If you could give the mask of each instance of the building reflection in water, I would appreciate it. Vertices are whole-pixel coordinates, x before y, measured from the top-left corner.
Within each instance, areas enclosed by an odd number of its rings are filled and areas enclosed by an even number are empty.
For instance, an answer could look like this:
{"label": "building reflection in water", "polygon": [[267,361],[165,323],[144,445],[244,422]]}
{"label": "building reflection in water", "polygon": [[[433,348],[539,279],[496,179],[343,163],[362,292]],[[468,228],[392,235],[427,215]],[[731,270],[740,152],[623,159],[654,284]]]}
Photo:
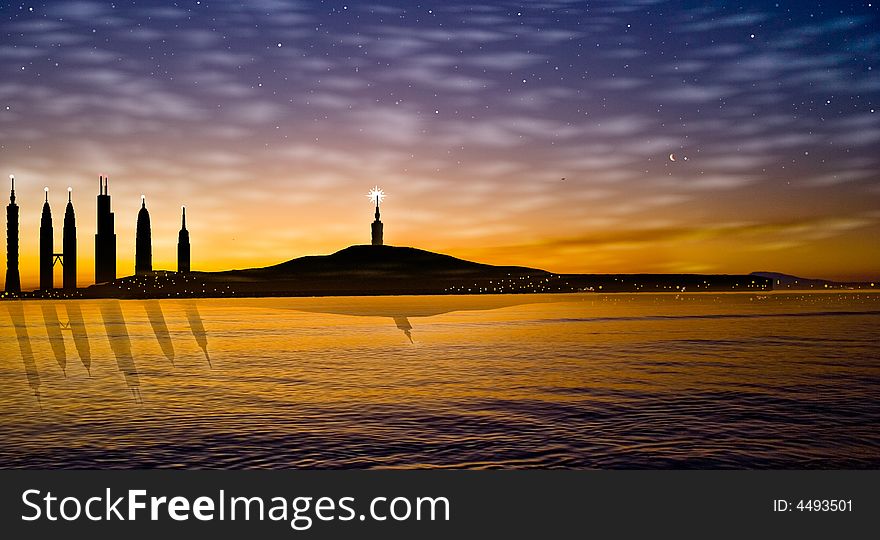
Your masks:
{"label": "building reflection in water", "polygon": [[123,375],[128,386],[136,402],[141,402],[138,372],[132,355],[130,339],[119,301],[115,300],[108,300],[99,302],[99,307],[110,346],[116,358],[118,368]]}
{"label": "building reflection in water", "polygon": [[398,329],[402,330],[411,343],[414,343],[411,332],[412,328],[413,328],[409,321],[407,316],[399,315],[392,317]]}
{"label": "building reflection in water", "polygon": [[65,376],[66,376],[66,350],[61,330],[62,326],[58,318],[56,309],[54,303],[44,302],[39,302],[49,342],[55,359]]}
{"label": "building reflection in water", "polygon": [[144,305],[150,324],[158,342],[166,358],[174,365],[175,354],[172,341],[159,300],[146,300]]}
{"label": "building reflection in water", "polygon": [[[60,321],[55,302],[41,301],[39,304],[48,340],[56,361],[66,377],[67,358],[63,332],[70,331],[78,355],[84,367],[91,377],[92,353],[86,322],[80,301],[63,302],[68,322]],[[102,300],[97,303],[111,350],[117,362],[117,366],[136,402],[142,402],[139,376],[132,350],[132,344],[120,302],[116,300]],[[5,301],[5,305],[12,321],[29,385],[39,403],[41,399],[41,380],[36,364],[25,316],[24,304],[20,301]],[[159,300],[148,300],[143,303],[151,328],[166,358],[174,365],[175,353],[173,341]],[[211,368],[213,368],[208,350],[208,337],[196,301],[189,301],[182,304],[183,309],[193,336]]]}
{"label": "building reflection in water", "polygon": [[40,376],[35,363],[22,303],[19,301],[9,301],[4,303],[7,307],[16,335],[20,351],[21,358],[23,362],[28,383],[41,408],[40,397],[40,387],[41,383]]}
{"label": "building reflection in water", "polygon": [[[468,311],[487,311],[529,304],[561,302],[560,298],[526,295],[487,295],[483,296],[428,298],[416,297],[404,300],[394,297],[352,298],[347,299],[337,298],[322,298],[307,302],[300,299],[294,300],[288,305],[272,304],[273,309],[287,309],[304,312],[365,317],[391,318],[397,328],[402,331],[411,344],[413,340],[411,318],[423,319],[455,312]],[[240,307],[261,307],[244,300],[240,300]]]}
{"label": "building reflection in water", "polygon": [[208,363],[209,367],[213,368],[211,361],[207,348],[208,348],[207,334],[202,321],[197,305],[195,301],[186,301],[183,306],[192,333],[198,345],[202,350]]}
{"label": "building reflection in water", "polygon": [[84,320],[80,303],[76,301],[68,301],[64,303],[68,319],[68,328],[71,332],[77,352],[82,364],[91,376],[91,353],[87,330]]}

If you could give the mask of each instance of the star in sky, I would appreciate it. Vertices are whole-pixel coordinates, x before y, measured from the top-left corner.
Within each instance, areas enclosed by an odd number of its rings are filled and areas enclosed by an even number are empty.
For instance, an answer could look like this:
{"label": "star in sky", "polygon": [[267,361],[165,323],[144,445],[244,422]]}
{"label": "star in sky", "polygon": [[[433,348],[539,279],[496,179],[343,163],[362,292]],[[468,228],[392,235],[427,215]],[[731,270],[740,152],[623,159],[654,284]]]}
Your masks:
{"label": "star in sky", "polygon": [[[142,191],[151,196],[156,264],[173,261],[178,207],[185,202],[193,211],[193,256],[206,270],[264,264],[299,255],[328,252],[363,240],[363,216],[352,210],[365,185],[380,183],[396,195],[386,211],[386,240],[498,263],[535,265],[558,271],[690,271],[743,272],[765,269],[840,278],[880,275],[880,157],[880,115],[874,114],[880,94],[878,8],[870,2],[845,1],[684,3],[664,0],[415,3],[403,0],[361,3],[262,1],[105,1],[8,3],[0,10],[0,166],[16,174],[20,204],[41,202],[43,186],[73,187],[78,213],[94,215],[93,187],[98,174],[110,174],[119,231],[120,266],[130,265],[131,229]],[[261,245],[242,245],[242,231],[252,226],[267,230]],[[38,213],[23,205],[22,235],[33,235]],[[22,242],[23,266],[35,261],[29,242]],[[84,277],[91,273],[88,260],[79,266]]]}

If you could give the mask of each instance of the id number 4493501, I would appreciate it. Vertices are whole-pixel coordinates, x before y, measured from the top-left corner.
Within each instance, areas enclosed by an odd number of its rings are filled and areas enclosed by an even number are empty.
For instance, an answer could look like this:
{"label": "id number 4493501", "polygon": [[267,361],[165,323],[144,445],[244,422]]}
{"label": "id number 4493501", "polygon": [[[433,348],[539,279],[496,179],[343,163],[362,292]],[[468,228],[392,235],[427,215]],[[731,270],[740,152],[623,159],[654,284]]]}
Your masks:
{"label": "id number 4493501", "polygon": [[775,499],[773,502],[773,512],[787,512],[791,511],[804,512],[853,512],[852,500],[836,499],[801,499],[797,501],[793,501],[784,499]]}

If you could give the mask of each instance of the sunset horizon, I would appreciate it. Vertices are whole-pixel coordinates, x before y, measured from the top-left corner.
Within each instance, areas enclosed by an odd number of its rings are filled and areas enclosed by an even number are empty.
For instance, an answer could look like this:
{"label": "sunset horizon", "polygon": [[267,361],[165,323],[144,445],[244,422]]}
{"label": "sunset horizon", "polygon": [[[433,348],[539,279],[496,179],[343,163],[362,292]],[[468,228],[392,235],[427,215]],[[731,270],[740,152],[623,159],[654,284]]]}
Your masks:
{"label": "sunset horizon", "polygon": [[387,243],[417,247],[492,264],[521,264],[560,273],[744,273],[766,271],[845,281],[880,280],[880,194],[876,148],[880,133],[873,7],[858,5],[835,11],[815,4],[798,8],[751,5],[672,10],[653,0],[618,8],[603,2],[581,11],[565,2],[533,7],[446,5],[435,8],[392,2],[381,5],[266,3],[141,3],[131,7],[89,1],[3,9],[6,40],[0,49],[0,172],[16,175],[21,225],[21,277],[24,288],[37,285],[37,238],[44,186],[48,186],[53,215],[60,222],[70,185],[79,229],[79,286],[93,282],[96,179],[109,176],[118,236],[117,265],[122,276],[134,267],[134,229],[142,193],[153,216],[155,267],[173,269],[180,206],[189,207],[193,269],[211,271],[262,266],[369,241],[370,209],[363,191],[377,184],[387,189]]}
{"label": "sunset horizon", "polygon": [[880,0],[726,1],[630,0],[369,0],[44,0],[0,4],[0,206],[5,206],[5,281],[0,289],[0,474],[1,515],[13,537],[135,537],[402,538],[712,537],[714,528],[732,537],[857,537],[875,528],[880,453]]}
{"label": "sunset horizon", "polygon": [[[806,223],[797,221],[773,224],[730,224],[708,229],[660,229],[609,231],[590,237],[562,237],[539,240],[529,244],[488,246],[462,245],[438,248],[418,243],[419,232],[412,229],[407,237],[396,233],[397,221],[391,197],[389,239],[402,238],[399,242],[389,240],[388,244],[415,247],[487,264],[526,266],[561,274],[749,274],[755,272],[775,272],[805,278],[850,282],[878,281],[879,273],[837,270],[833,269],[810,271],[810,266],[798,266],[789,262],[751,263],[747,261],[712,264],[705,262],[674,266],[662,261],[611,264],[607,262],[578,263],[578,257],[592,257],[604,250],[627,252],[642,248],[657,253],[664,242],[672,243],[710,241],[733,235],[764,240],[763,234],[805,227]],[[214,251],[210,242],[205,247],[196,241],[194,271],[212,272],[269,266],[304,256],[330,254],[349,246],[369,243],[368,221],[372,211],[354,193],[350,202],[354,209],[364,210],[362,220],[352,211],[346,213],[351,217],[343,223],[352,236],[347,242],[341,230],[334,244],[329,241],[309,243],[315,251],[305,251],[303,247],[290,246],[289,254],[282,253],[280,247],[249,257],[231,254],[220,257],[206,254]],[[95,204],[82,204],[82,193],[72,190],[71,197],[77,216],[79,254],[77,261],[77,285],[84,287],[94,284],[94,225],[94,216],[83,215],[83,207],[95,209]],[[110,191],[117,220],[118,255],[116,259],[119,278],[134,274],[135,213],[140,208],[141,196],[135,197],[139,204],[134,208],[120,208],[119,196],[114,196],[118,183],[111,182]],[[176,217],[168,223],[153,218],[154,265],[156,270],[175,270],[177,263],[176,243],[180,220],[178,203]],[[21,283],[24,290],[39,288],[38,226],[30,231],[23,226],[20,234]],[[194,212],[200,208],[198,198],[189,206],[190,216],[187,226],[199,241],[206,232]],[[59,252],[61,243],[61,222],[63,203],[52,205],[54,192],[50,188],[48,196],[56,223],[54,237]],[[22,189],[21,179],[16,176],[16,197],[19,207],[23,207],[22,192],[29,193],[34,189]],[[146,193],[150,214],[168,215],[167,211],[158,207]],[[54,270],[59,285],[62,267],[59,263]],[[761,249],[743,247],[738,255]],[[289,221],[283,224],[300,230],[296,223]],[[774,261],[767,257],[755,257],[755,261]],[[283,226],[273,220],[266,228]],[[236,236],[222,240],[235,242]],[[565,258],[572,251],[577,257]],[[23,222],[33,221],[22,216]],[[126,226],[126,217],[132,225]],[[241,219],[230,215],[230,219]]]}

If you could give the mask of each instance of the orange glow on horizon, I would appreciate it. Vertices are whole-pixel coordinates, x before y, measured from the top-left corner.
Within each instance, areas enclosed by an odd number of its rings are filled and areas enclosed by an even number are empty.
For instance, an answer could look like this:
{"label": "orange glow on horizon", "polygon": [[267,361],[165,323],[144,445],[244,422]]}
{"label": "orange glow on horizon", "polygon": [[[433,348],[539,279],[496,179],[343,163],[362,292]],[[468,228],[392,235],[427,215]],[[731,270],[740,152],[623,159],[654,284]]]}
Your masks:
{"label": "orange glow on horizon", "polygon": [[[763,223],[739,223],[725,220],[689,219],[691,226],[670,226],[671,208],[646,206],[633,212],[639,219],[614,219],[623,203],[576,210],[592,219],[577,220],[567,202],[572,193],[551,183],[525,198],[492,193],[495,209],[480,196],[469,196],[466,186],[457,196],[424,198],[412,185],[400,181],[393,201],[382,204],[388,244],[421,248],[489,264],[532,266],[560,273],[746,273],[754,271],[776,271],[803,276],[848,280],[871,280],[880,275],[880,248],[871,239],[880,234],[877,223],[856,218],[772,218]],[[264,179],[258,184],[250,182],[225,187],[221,193],[200,193],[184,183],[110,181],[117,236],[117,276],[133,274],[136,217],[142,191],[147,194],[152,227],[154,269],[176,269],[176,247],[181,205],[187,205],[187,227],[191,233],[193,271],[212,271],[265,266],[306,255],[329,254],[353,244],[368,244],[373,210],[358,203],[363,183],[349,179],[350,188],[284,190],[290,180]],[[16,184],[17,203],[20,208],[20,270],[23,290],[34,289],[38,283],[38,235],[43,183],[58,184],[45,177],[29,181],[18,174]],[[94,279],[95,194],[92,182],[74,182],[72,196],[77,218],[79,287],[89,286]],[[56,251],[60,251],[64,204],[57,190],[50,190]],[[56,267],[56,286],[60,286],[60,267]],[[686,205],[670,205],[687,214]],[[539,198],[541,204],[524,204]]]}

